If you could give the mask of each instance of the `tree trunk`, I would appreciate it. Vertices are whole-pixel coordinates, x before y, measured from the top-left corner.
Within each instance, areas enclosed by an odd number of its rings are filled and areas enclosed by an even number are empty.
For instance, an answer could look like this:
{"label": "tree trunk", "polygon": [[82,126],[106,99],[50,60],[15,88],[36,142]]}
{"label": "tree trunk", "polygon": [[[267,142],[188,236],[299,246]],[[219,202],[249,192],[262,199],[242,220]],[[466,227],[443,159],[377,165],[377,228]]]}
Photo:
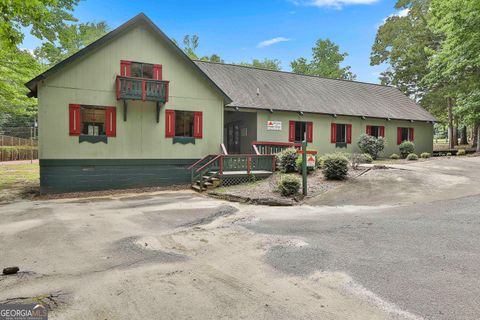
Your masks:
{"label": "tree trunk", "polygon": [[480,129],[480,124],[476,124],[473,126],[472,143],[472,147],[475,147],[477,145],[478,137],[479,137],[478,133]]}
{"label": "tree trunk", "polygon": [[467,127],[465,124],[462,128],[461,135],[461,140],[460,144],[462,145],[466,145],[468,144],[467,133]]}
{"label": "tree trunk", "polygon": [[476,152],[480,152],[480,125],[477,125],[477,141]]}
{"label": "tree trunk", "polygon": [[455,145],[454,142],[454,138],[453,133],[454,129],[453,124],[453,116],[452,107],[453,109],[452,102],[452,98],[448,97],[447,96],[448,112],[448,132],[449,148],[452,149],[453,149]]}
{"label": "tree trunk", "polygon": [[454,146],[458,146],[459,131],[458,126],[458,117],[456,116],[453,117],[454,121],[453,138],[454,142]]}

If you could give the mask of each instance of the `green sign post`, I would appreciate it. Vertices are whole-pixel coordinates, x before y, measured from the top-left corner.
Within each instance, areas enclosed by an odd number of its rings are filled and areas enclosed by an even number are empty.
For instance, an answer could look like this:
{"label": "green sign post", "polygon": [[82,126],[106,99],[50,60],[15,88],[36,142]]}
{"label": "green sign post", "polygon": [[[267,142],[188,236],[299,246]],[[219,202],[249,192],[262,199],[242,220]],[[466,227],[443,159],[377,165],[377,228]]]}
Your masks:
{"label": "green sign post", "polygon": [[306,139],[302,141],[302,183],[303,195],[306,196],[307,194],[307,143]]}

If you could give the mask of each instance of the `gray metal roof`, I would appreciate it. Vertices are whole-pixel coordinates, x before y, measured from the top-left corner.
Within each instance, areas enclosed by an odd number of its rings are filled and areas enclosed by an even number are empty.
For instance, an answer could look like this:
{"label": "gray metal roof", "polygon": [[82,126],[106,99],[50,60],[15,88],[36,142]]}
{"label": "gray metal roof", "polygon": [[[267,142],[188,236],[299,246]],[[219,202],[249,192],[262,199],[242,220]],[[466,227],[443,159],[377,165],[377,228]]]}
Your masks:
{"label": "gray metal roof", "polygon": [[313,76],[309,76],[286,72],[265,70],[256,68],[208,62],[200,61],[194,61],[233,101],[228,106],[243,108],[264,109],[269,109],[285,111],[299,111],[315,113],[345,115],[425,121],[435,121],[434,117],[395,87],[352,81],[332,79]]}

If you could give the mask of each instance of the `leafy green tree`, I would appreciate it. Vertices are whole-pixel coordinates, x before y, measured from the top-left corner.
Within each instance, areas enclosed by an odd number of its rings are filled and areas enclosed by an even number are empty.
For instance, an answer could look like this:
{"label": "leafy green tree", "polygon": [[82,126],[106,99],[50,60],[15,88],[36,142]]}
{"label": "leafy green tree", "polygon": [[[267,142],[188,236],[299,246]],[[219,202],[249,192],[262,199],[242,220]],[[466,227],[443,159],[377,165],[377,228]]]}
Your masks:
{"label": "leafy green tree", "polygon": [[388,18],[379,28],[372,49],[370,65],[379,65],[388,64],[388,68],[381,74],[380,79],[382,84],[395,86],[418,102],[439,120],[448,122],[450,142],[455,142],[454,135],[454,98],[458,89],[458,82],[437,79],[429,81],[425,80],[431,70],[430,61],[438,50],[444,36],[442,32],[434,32],[429,25],[429,21],[432,17],[431,0],[399,0],[395,5],[396,10],[407,10],[407,14],[402,16],[394,15]]}
{"label": "leafy green tree", "polygon": [[35,57],[42,62],[48,64],[55,64],[63,60],[99,38],[109,31],[109,28],[105,20],[98,23],[90,22],[70,25],[65,27],[59,31],[58,41],[52,42],[46,42],[34,51]]}
{"label": "leafy green tree", "polygon": [[15,48],[13,49],[0,51],[0,112],[23,114],[36,113],[36,100],[27,97],[28,90],[23,84],[42,71],[42,67],[27,50],[20,50]]}
{"label": "leafy green tree", "polygon": [[220,56],[216,54],[213,54],[209,56],[204,56],[199,59],[202,61],[207,61],[220,63],[224,63],[224,61]]}
{"label": "leafy green tree", "polygon": [[[438,46],[441,36],[433,33],[428,27],[430,0],[399,0],[394,7],[398,10],[408,10],[408,14],[404,16],[392,16],[386,19],[385,23],[379,27],[373,46],[370,61],[370,65],[380,65],[387,63],[389,66],[386,71],[381,74],[381,80],[382,84],[391,85],[395,86],[408,95],[420,100],[427,91],[427,87],[421,85],[420,81],[428,72],[428,62],[432,53]],[[424,50],[429,47],[431,50]]]}
{"label": "leafy green tree", "polygon": [[[185,35],[183,39],[183,48],[181,48],[188,57],[193,60],[211,61],[212,62],[224,63],[224,62],[218,54],[213,54],[209,56],[207,55],[200,57],[197,55],[196,51],[199,45],[199,39],[198,35]],[[172,40],[176,45],[180,47],[179,43],[176,39],[172,38]]]}
{"label": "leafy green tree", "polygon": [[7,1],[0,1],[0,44],[2,51],[7,48],[12,49],[21,43],[24,37],[22,32],[22,28],[31,27],[31,34],[40,39],[45,39],[50,42],[55,41],[59,31],[63,29],[68,21],[77,21],[70,13],[74,8],[80,0],[9,0]]}
{"label": "leafy green tree", "polygon": [[480,139],[478,139],[480,128],[480,16],[480,1],[448,0],[431,0],[431,18],[428,23],[434,33],[443,35],[443,40],[428,64],[430,71],[425,78],[425,82],[430,83],[450,82],[456,84],[456,92],[457,114],[462,115],[465,121],[477,128],[477,146],[480,152]]}
{"label": "leafy green tree", "polygon": [[328,39],[318,39],[314,48],[312,48],[312,59],[309,63],[306,58],[299,58],[291,62],[291,65],[293,72],[303,74],[321,76],[330,78],[350,80],[355,80],[357,76],[350,71],[351,67],[350,66],[340,67],[340,65],[349,54],[345,52],[341,53],[339,46]]}
{"label": "leafy green tree", "polygon": [[306,58],[301,57],[291,62],[291,65],[290,63],[293,72],[300,74],[311,74],[309,68],[310,66]]}
{"label": "leafy green tree", "polygon": [[281,61],[277,59],[269,59],[265,58],[264,60],[254,59],[253,59],[251,63],[247,62],[241,62],[237,65],[245,66],[254,67],[256,68],[269,70],[280,71],[281,69]]}
{"label": "leafy green tree", "polygon": [[76,21],[71,12],[80,0],[9,0],[0,2],[0,112],[7,112],[17,114],[35,113],[36,107],[36,100],[27,98],[26,94],[28,91],[23,84],[40,72],[42,67],[29,52],[18,48],[24,38],[22,29],[30,27],[30,33],[40,39],[52,43],[56,41],[61,30],[65,28],[68,22]]}

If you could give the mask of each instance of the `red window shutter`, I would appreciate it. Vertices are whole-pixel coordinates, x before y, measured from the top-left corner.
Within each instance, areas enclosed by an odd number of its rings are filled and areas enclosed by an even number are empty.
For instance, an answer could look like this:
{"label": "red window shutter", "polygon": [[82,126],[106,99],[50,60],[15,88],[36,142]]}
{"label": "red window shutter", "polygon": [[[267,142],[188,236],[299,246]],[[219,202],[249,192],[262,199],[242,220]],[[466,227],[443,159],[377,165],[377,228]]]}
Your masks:
{"label": "red window shutter", "polygon": [[203,124],[203,117],[202,112],[194,112],[194,138],[202,138]]}
{"label": "red window shutter", "polygon": [[366,133],[367,135],[371,135],[371,131],[372,127],[368,125],[366,127]]}
{"label": "red window shutter", "polygon": [[81,131],[80,107],[80,105],[78,104],[69,104],[69,135],[73,136],[77,136],[80,135]]}
{"label": "red window shutter", "polygon": [[413,142],[414,140],[414,128],[409,128],[409,140]]}
{"label": "red window shutter", "polygon": [[289,142],[294,142],[295,140],[295,121],[290,120],[289,123]]}
{"label": "red window shutter", "polygon": [[331,143],[336,143],[336,123],[331,123]]}
{"label": "red window shutter", "polygon": [[166,137],[174,137],[175,133],[175,111],[170,109],[166,109],[168,110],[165,110],[165,117],[166,121],[165,128]]}
{"label": "red window shutter", "polygon": [[402,142],[402,129],[403,128],[399,127],[397,129],[397,145],[400,145]]}
{"label": "red window shutter", "polygon": [[123,76],[130,77],[131,75],[131,61],[121,60],[120,63],[121,70],[120,71],[120,75]]}
{"label": "red window shutter", "polygon": [[153,79],[156,80],[162,80],[162,65],[156,64],[154,64],[153,71]]}
{"label": "red window shutter", "polygon": [[313,142],[313,122],[308,122],[306,123],[307,127],[307,142]]}
{"label": "red window shutter", "polygon": [[105,131],[107,136],[111,137],[115,137],[116,135],[116,108],[114,107],[106,107],[105,112],[106,110],[106,129]]}
{"label": "red window shutter", "polygon": [[378,127],[380,128],[379,136],[381,137],[385,137],[385,127],[383,126]]}
{"label": "red window shutter", "polygon": [[352,126],[351,124],[347,124],[346,127],[346,129],[347,133],[346,131],[347,144],[351,144],[352,142]]}

